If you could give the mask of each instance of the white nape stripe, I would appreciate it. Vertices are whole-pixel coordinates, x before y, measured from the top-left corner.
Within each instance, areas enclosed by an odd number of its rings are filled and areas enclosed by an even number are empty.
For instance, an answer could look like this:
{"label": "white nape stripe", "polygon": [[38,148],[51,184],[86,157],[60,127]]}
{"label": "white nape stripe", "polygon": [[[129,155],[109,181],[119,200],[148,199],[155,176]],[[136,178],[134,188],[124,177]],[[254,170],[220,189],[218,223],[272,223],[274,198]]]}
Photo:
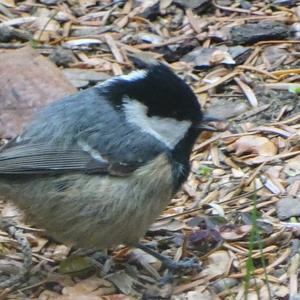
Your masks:
{"label": "white nape stripe", "polygon": [[115,78],[118,79],[123,79],[129,81],[134,81],[145,78],[147,74],[148,73],[144,70],[137,70],[125,75],[122,75]]}
{"label": "white nape stripe", "polygon": [[147,74],[147,71],[143,70],[137,70],[125,75],[116,76],[105,81],[97,85],[99,87],[107,87],[111,85],[121,79],[122,80],[133,82],[137,80],[145,78]]}
{"label": "white nape stripe", "polygon": [[185,135],[192,124],[190,121],[180,121],[173,118],[163,118],[156,116],[151,117],[147,116],[147,107],[143,104],[136,100],[127,98],[123,100],[123,105],[125,114],[127,121],[134,124],[138,126],[141,130],[150,134],[162,142],[168,147],[172,150]]}

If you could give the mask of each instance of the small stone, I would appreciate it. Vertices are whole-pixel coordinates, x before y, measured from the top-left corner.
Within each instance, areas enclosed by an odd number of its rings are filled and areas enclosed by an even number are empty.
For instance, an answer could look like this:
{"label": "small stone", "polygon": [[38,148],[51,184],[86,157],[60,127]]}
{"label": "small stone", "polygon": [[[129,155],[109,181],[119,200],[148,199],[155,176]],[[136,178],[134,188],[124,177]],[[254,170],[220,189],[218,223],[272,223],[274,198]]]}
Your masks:
{"label": "small stone", "polygon": [[280,220],[284,220],[294,216],[300,216],[300,198],[286,197],[284,198],[283,198],[276,203],[276,208],[277,214]]}
{"label": "small stone", "polygon": [[287,26],[281,22],[275,21],[263,21],[258,23],[252,24],[246,24],[238,26],[232,27],[231,32],[230,30],[232,42],[235,44],[253,44],[260,41],[285,39],[289,36],[288,30],[289,31]]}
{"label": "small stone", "polygon": [[225,290],[229,289],[235,286],[239,283],[237,279],[231,278],[222,278],[224,279],[220,279],[213,283],[213,285],[212,285],[216,293],[220,293]]}
{"label": "small stone", "polygon": [[70,50],[59,47],[58,47],[51,53],[49,57],[56,65],[65,67],[72,63],[73,63],[77,60],[76,59],[72,51]]}
{"label": "small stone", "polygon": [[9,42],[14,39],[24,41],[29,41],[31,38],[32,40],[32,36],[29,32],[22,30],[16,29],[10,26],[2,25],[0,25],[0,42]]}
{"label": "small stone", "polygon": [[8,42],[13,39],[12,33],[12,29],[14,28],[7,26],[0,26],[0,42]]}

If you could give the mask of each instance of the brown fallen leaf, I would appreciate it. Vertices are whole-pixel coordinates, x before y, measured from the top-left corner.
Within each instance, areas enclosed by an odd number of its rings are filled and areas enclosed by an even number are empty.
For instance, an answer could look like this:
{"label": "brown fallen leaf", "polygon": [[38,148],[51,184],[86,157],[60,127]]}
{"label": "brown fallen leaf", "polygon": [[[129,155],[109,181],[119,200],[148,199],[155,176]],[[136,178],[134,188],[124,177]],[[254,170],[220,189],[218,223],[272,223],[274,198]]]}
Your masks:
{"label": "brown fallen leaf", "polygon": [[227,227],[221,228],[220,233],[221,237],[225,240],[233,241],[242,239],[244,237],[251,231],[252,226],[250,225],[241,225],[243,226],[235,227]]}
{"label": "brown fallen leaf", "polygon": [[19,133],[24,123],[28,121],[38,108],[69,94],[75,93],[76,89],[72,86],[59,69],[51,62],[30,47],[26,47],[16,50],[0,51],[0,107],[0,137],[5,138],[11,138]]}
{"label": "brown fallen leaf", "polygon": [[277,148],[274,143],[269,140],[268,138],[255,135],[248,135],[250,136],[245,136],[241,137],[227,147],[228,151],[234,151],[236,155],[241,156],[239,155],[246,154],[256,154],[262,156],[272,156],[276,154],[277,152]]}
{"label": "brown fallen leaf", "polygon": [[[108,281],[104,279],[95,276],[82,280],[77,283],[73,286],[69,286],[64,288],[62,292],[64,296],[71,297],[69,298],[63,298],[62,296],[61,300],[64,299],[86,299],[88,300],[101,299],[103,298],[99,296],[110,294],[112,293],[116,290],[115,289],[112,284]],[[79,298],[80,295],[83,298]]]}

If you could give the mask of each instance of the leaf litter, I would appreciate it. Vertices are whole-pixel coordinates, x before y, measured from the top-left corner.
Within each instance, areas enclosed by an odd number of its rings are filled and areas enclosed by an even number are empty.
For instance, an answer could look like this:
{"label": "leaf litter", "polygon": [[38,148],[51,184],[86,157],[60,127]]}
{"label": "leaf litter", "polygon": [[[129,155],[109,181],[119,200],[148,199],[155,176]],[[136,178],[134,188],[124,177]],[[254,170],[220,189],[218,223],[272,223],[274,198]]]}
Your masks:
{"label": "leaf litter", "polygon": [[[29,45],[39,54],[52,60],[65,73],[63,93],[89,87],[112,76],[129,72],[134,66],[132,56],[145,54],[165,61],[192,87],[204,109],[212,111],[227,120],[217,124],[222,133],[202,133],[191,157],[192,171],[187,182],[158,220],[149,230],[144,241],[149,243],[161,253],[176,259],[195,256],[202,262],[202,271],[176,274],[171,282],[163,281],[164,273],[156,260],[141,252],[121,246],[107,251],[114,261],[99,263],[99,259],[71,259],[69,263],[64,258],[73,256],[70,248],[50,241],[40,230],[21,224],[18,213],[2,199],[0,203],[2,214],[12,216],[24,231],[33,249],[33,268],[28,281],[15,289],[2,291],[0,299],[83,299],[87,300],[170,299],[283,299],[299,297],[299,232],[300,225],[298,205],[300,194],[300,112],[299,93],[300,7],[298,1],[265,1],[203,0],[187,1],[183,0],[73,1],[44,0],[40,1],[7,1],[0,1],[0,49],[18,49]],[[20,251],[14,240],[0,232],[1,251],[0,276],[2,280],[22,267]],[[18,110],[20,105],[16,103],[6,116],[1,109],[1,120],[18,117],[15,126],[2,121],[0,130],[2,139],[14,136],[21,123]],[[13,80],[16,90],[22,90],[22,84],[5,63],[0,67],[5,77]],[[34,103],[20,94],[21,100],[35,108],[55,99],[43,100],[43,94],[37,92]],[[8,94],[2,84],[0,96],[2,106]],[[55,90],[49,79],[44,93]],[[57,68],[52,79],[63,76]],[[38,76],[32,71],[28,85]],[[33,61],[24,57],[21,66]],[[63,265],[66,271],[59,272]]]}

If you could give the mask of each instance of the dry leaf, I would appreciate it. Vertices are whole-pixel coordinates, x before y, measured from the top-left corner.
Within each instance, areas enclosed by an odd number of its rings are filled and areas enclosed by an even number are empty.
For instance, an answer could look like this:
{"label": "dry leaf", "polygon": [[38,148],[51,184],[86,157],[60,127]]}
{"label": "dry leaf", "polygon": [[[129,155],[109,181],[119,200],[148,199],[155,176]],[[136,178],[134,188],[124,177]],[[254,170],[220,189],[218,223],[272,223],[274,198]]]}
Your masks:
{"label": "dry leaf", "polygon": [[244,226],[234,227],[223,227],[221,231],[220,229],[220,234],[223,239],[232,241],[239,240],[248,234],[251,230],[252,226],[250,225],[242,225]]}
{"label": "dry leaf", "polygon": [[[82,280],[77,283],[73,286],[69,287],[65,287],[62,292],[64,296],[70,296],[75,298],[71,298],[69,299],[79,299],[81,298],[76,298],[80,296],[85,297],[90,296],[97,297],[111,293],[114,289],[111,283],[108,281],[104,279],[94,276],[83,280]],[[88,299],[90,298],[85,298]],[[97,299],[99,298],[94,298]]]}
{"label": "dry leaf", "polygon": [[257,154],[263,156],[272,156],[276,154],[277,153],[277,149],[274,143],[269,140],[268,138],[255,135],[247,135],[249,136],[244,136],[238,139],[233,143],[226,148],[230,151],[234,151],[236,155],[241,156],[239,155],[246,154]]}

